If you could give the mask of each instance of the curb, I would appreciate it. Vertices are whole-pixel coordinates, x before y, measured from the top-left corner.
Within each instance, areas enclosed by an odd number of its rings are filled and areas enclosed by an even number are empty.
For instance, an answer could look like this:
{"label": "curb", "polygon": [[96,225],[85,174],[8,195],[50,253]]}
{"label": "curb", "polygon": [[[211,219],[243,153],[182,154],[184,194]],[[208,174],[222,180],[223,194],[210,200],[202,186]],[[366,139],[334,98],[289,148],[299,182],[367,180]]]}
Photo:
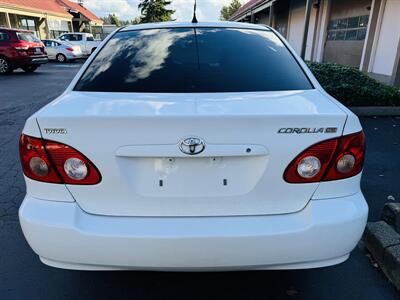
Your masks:
{"label": "curb", "polygon": [[363,238],[365,245],[384,273],[387,277],[395,286],[400,291],[400,232],[395,230],[400,230],[398,226],[400,221],[400,203],[387,203],[383,209],[382,218],[383,220],[376,222],[369,222],[366,227]]}
{"label": "curb", "polygon": [[352,112],[359,116],[400,116],[400,106],[367,106],[363,107],[362,106],[358,107],[348,107]]}

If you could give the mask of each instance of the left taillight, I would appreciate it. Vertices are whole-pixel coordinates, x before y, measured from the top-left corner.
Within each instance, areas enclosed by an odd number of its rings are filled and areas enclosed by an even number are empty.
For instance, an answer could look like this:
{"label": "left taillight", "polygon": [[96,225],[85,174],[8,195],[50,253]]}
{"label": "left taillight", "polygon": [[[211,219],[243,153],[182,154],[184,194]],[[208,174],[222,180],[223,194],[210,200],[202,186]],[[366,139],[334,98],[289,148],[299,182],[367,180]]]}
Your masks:
{"label": "left taillight", "polygon": [[91,185],[99,183],[101,179],[100,173],[94,164],[90,160],[77,150],[67,145],[58,142],[50,141],[39,138],[32,137],[22,134],[19,142],[20,155],[23,171],[26,176],[34,180],[50,183],[86,185]]}

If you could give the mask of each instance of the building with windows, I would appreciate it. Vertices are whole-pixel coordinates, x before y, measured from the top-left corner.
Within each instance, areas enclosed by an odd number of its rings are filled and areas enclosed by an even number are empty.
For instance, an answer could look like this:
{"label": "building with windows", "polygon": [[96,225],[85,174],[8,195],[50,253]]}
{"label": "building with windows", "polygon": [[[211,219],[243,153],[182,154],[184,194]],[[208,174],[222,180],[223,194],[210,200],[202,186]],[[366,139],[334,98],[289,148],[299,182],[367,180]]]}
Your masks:
{"label": "building with windows", "polygon": [[357,67],[362,71],[367,72],[373,77],[385,83],[400,85],[400,0],[260,0],[251,0],[245,4],[232,16],[231,20],[236,21],[265,24],[273,27],[283,35],[300,55],[307,60],[319,62],[332,62]]}
{"label": "building with windows", "polygon": [[59,0],[66,10],[73,16],[72,21],[72,27],[74,32],[86,32],[91,33],[95,36],[99,38],[103,31],[102,27],[103,21],[98,17],[86,8],[78,3],[66,0]]}
{"label": "building with windows", "polygon": [[51,38],[56,38],[63,33],[75,31],[86,32],[101,32],[102,20],[85,8],[77,3],[66,0],[0,0],[0,27],[25,29],[33,31],[40,39]]}

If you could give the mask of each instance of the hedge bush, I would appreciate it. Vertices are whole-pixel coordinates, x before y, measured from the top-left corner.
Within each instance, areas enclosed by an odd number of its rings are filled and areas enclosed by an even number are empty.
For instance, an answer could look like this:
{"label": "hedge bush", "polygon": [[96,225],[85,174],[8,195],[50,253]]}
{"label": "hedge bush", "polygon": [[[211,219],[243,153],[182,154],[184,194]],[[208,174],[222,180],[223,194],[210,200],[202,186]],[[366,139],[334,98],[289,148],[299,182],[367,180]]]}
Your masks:
{"label": "hedge bush", "polygon": [[307,62],[308,65],[315,76],[327,92],[346,106],[400,106],[400,89],[398,88],[381,83],[356,69],[356,68],[330,63],[321,63]]}

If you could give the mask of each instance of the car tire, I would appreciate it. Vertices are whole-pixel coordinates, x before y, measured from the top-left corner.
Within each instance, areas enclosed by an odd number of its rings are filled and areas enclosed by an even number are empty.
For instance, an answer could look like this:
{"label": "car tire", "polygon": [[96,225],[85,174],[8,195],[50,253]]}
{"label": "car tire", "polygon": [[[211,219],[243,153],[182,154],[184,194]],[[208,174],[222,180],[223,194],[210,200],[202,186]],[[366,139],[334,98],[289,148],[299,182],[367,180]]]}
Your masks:
{"label": "car tire", "polygon": [[27,73],[33,73],[38,67],[39,66],[31,65],[29,65],[27,66],[20,67]]}
{"label": "car tire", "polygon": [[8,74],[14,71],[10,64],[8,60],[4,57],[0,57],[0,74]]}
{"label": "car tire", "polygon": [[67,60],[66,56],[60,53],[61,54],[57,54],[56,59],[59,63],[66,63],[67,61]]}

